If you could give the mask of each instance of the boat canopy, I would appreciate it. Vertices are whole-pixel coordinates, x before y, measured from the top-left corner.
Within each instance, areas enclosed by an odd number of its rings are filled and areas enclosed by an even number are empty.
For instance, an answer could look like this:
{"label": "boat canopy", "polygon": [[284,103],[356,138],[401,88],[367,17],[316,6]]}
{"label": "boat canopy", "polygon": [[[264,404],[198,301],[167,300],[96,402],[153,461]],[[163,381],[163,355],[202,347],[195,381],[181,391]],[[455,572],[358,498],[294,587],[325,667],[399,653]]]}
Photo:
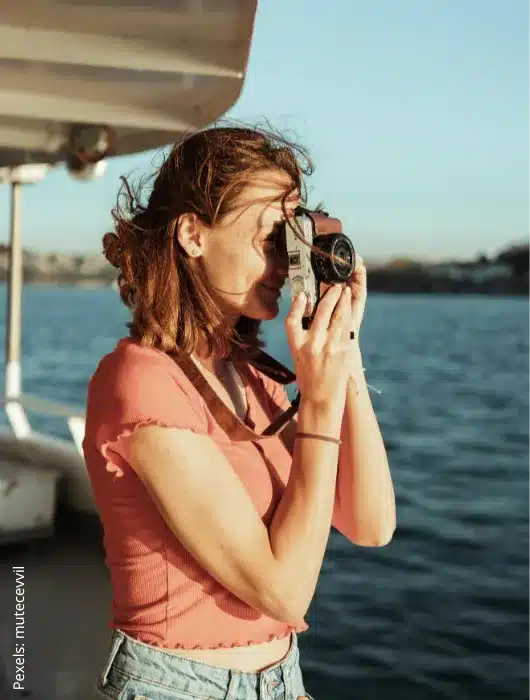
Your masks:
{"label": "boat canopy", "polygon": [[[89,181],[104,174],[106,158],[162,147],[217,120],[234,104],[241,92],[249,54],[257,0],[0,0],[0,183],[11,184],[11,202],[8,279],[6,299],[5,372],[3,403],[12,434],[0,434],[1,452],[19,463],[21,456],[41,470],[47,458],[63,476],[67,503],[77,509],[91,513],[96,511],[82,457],[84,414],[75,408],[22,393],[21,349],[22,319],[23,256],[20,222],[22,186],[42,180],[49,168],[63,162],[71,176]],[[34,432],[26,410],[66,418],[73,444]],[[0,466],[0,483],[12,483],[13,469]],[[16,518],[3,520],[0,528],[14,530]],[[35,514],[30,504],[24,511],[31,521]],[[13,512],[20,512],[20,504],[13,505]]]}
{"label": "boat canopy", "polygon": [[69,160],[76,153],[83,162],[100,160],[102,156],[131,154],[167,145],[184,133],[202,128],[220,118],[240,96],[249,53],[257,0],[22,0],[0,0],[0,169],[32,163],[54,164]]}

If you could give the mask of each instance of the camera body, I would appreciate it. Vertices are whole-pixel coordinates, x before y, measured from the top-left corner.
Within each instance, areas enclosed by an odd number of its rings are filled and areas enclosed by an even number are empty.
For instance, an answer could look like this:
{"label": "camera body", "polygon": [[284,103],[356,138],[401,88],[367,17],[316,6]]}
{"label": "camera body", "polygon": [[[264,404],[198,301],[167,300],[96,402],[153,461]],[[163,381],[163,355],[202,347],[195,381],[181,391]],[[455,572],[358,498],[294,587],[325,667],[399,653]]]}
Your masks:
{"label": "camera body", "polygon": [[[342,231],[342,225],[339,219],[331,217],[323,211],[311,211],[299,206],[294,212],[294,216],[285,222],[285,242],[289,263],[288,274],[293,299],[301,292],[306,293],[307,303],[302,322],[303,329],[309,329],[320,299],[320,283],[330,284],[347,282],[355,270],[356,256],[354,247],[350,240]],[[334,256],[333,260],[310,249],[307,244],[312,245],[325,253]]]}

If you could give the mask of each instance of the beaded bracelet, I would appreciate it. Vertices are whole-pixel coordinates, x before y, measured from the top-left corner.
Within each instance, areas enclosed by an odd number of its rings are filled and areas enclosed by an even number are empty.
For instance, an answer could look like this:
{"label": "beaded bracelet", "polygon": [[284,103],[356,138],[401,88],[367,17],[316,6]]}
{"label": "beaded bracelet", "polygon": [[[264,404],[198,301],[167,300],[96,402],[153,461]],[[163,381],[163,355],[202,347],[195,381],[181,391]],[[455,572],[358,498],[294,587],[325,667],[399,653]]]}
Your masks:
{"label": "beaded bracelet", "polygon": [[307,438],[311,438],[330,442],[341,445],[342,440],[322,435],[304,432],[296,432],[295,437]]}

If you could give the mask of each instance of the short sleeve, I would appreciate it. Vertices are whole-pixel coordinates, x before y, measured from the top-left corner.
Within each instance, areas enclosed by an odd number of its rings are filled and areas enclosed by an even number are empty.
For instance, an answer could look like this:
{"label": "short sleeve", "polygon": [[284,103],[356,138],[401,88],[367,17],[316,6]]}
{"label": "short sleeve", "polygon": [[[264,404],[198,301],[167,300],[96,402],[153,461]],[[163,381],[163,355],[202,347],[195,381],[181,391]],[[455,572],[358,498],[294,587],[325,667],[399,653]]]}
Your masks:
{"label": "short sleeve", "polygon": [[143,352],[117,353],[116,357],[107,357],[107,363],[103,362],[96,372],[89,385],[87,408],[87,434],[84,441],[92,440],[93,445],[105,460],[107,471],[123,476],[123,463],[130,463],[128,456],[129,438],[138,427],[149,425],[187,429],[203,434],[208,433],[208,423],[200,396],[181,369],[166,356],[149,356],[149,349]]}

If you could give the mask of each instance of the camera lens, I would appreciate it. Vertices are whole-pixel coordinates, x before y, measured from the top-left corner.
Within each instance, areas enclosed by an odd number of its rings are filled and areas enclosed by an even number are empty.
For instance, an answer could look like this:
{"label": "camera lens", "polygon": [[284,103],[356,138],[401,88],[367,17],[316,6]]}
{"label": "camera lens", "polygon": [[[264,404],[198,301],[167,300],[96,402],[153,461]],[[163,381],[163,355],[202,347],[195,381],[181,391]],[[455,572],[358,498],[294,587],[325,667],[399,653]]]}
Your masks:
{"label": "camera lens", "polygon": [[331,260],[317,253],[312,252],[311,259],[316,278],[321,282],[332,284],[333,283],[346,281],[351,275],[355,268],[355,251],[353,245],[347,236],[342,233],[328,234],[316,236],[313,241],[313,245],[322,251],[341,259],[339,260]]}
{"label": "camera lens", "polygon": [[347,269],[351,269],[353,262],[353,256],[351,248],[345,244],[343,240],[339,240],[335,246],[333,252],[336,256],[346,261],[343,263],[337,260],[336,265],[339,267],[344,267]]}

